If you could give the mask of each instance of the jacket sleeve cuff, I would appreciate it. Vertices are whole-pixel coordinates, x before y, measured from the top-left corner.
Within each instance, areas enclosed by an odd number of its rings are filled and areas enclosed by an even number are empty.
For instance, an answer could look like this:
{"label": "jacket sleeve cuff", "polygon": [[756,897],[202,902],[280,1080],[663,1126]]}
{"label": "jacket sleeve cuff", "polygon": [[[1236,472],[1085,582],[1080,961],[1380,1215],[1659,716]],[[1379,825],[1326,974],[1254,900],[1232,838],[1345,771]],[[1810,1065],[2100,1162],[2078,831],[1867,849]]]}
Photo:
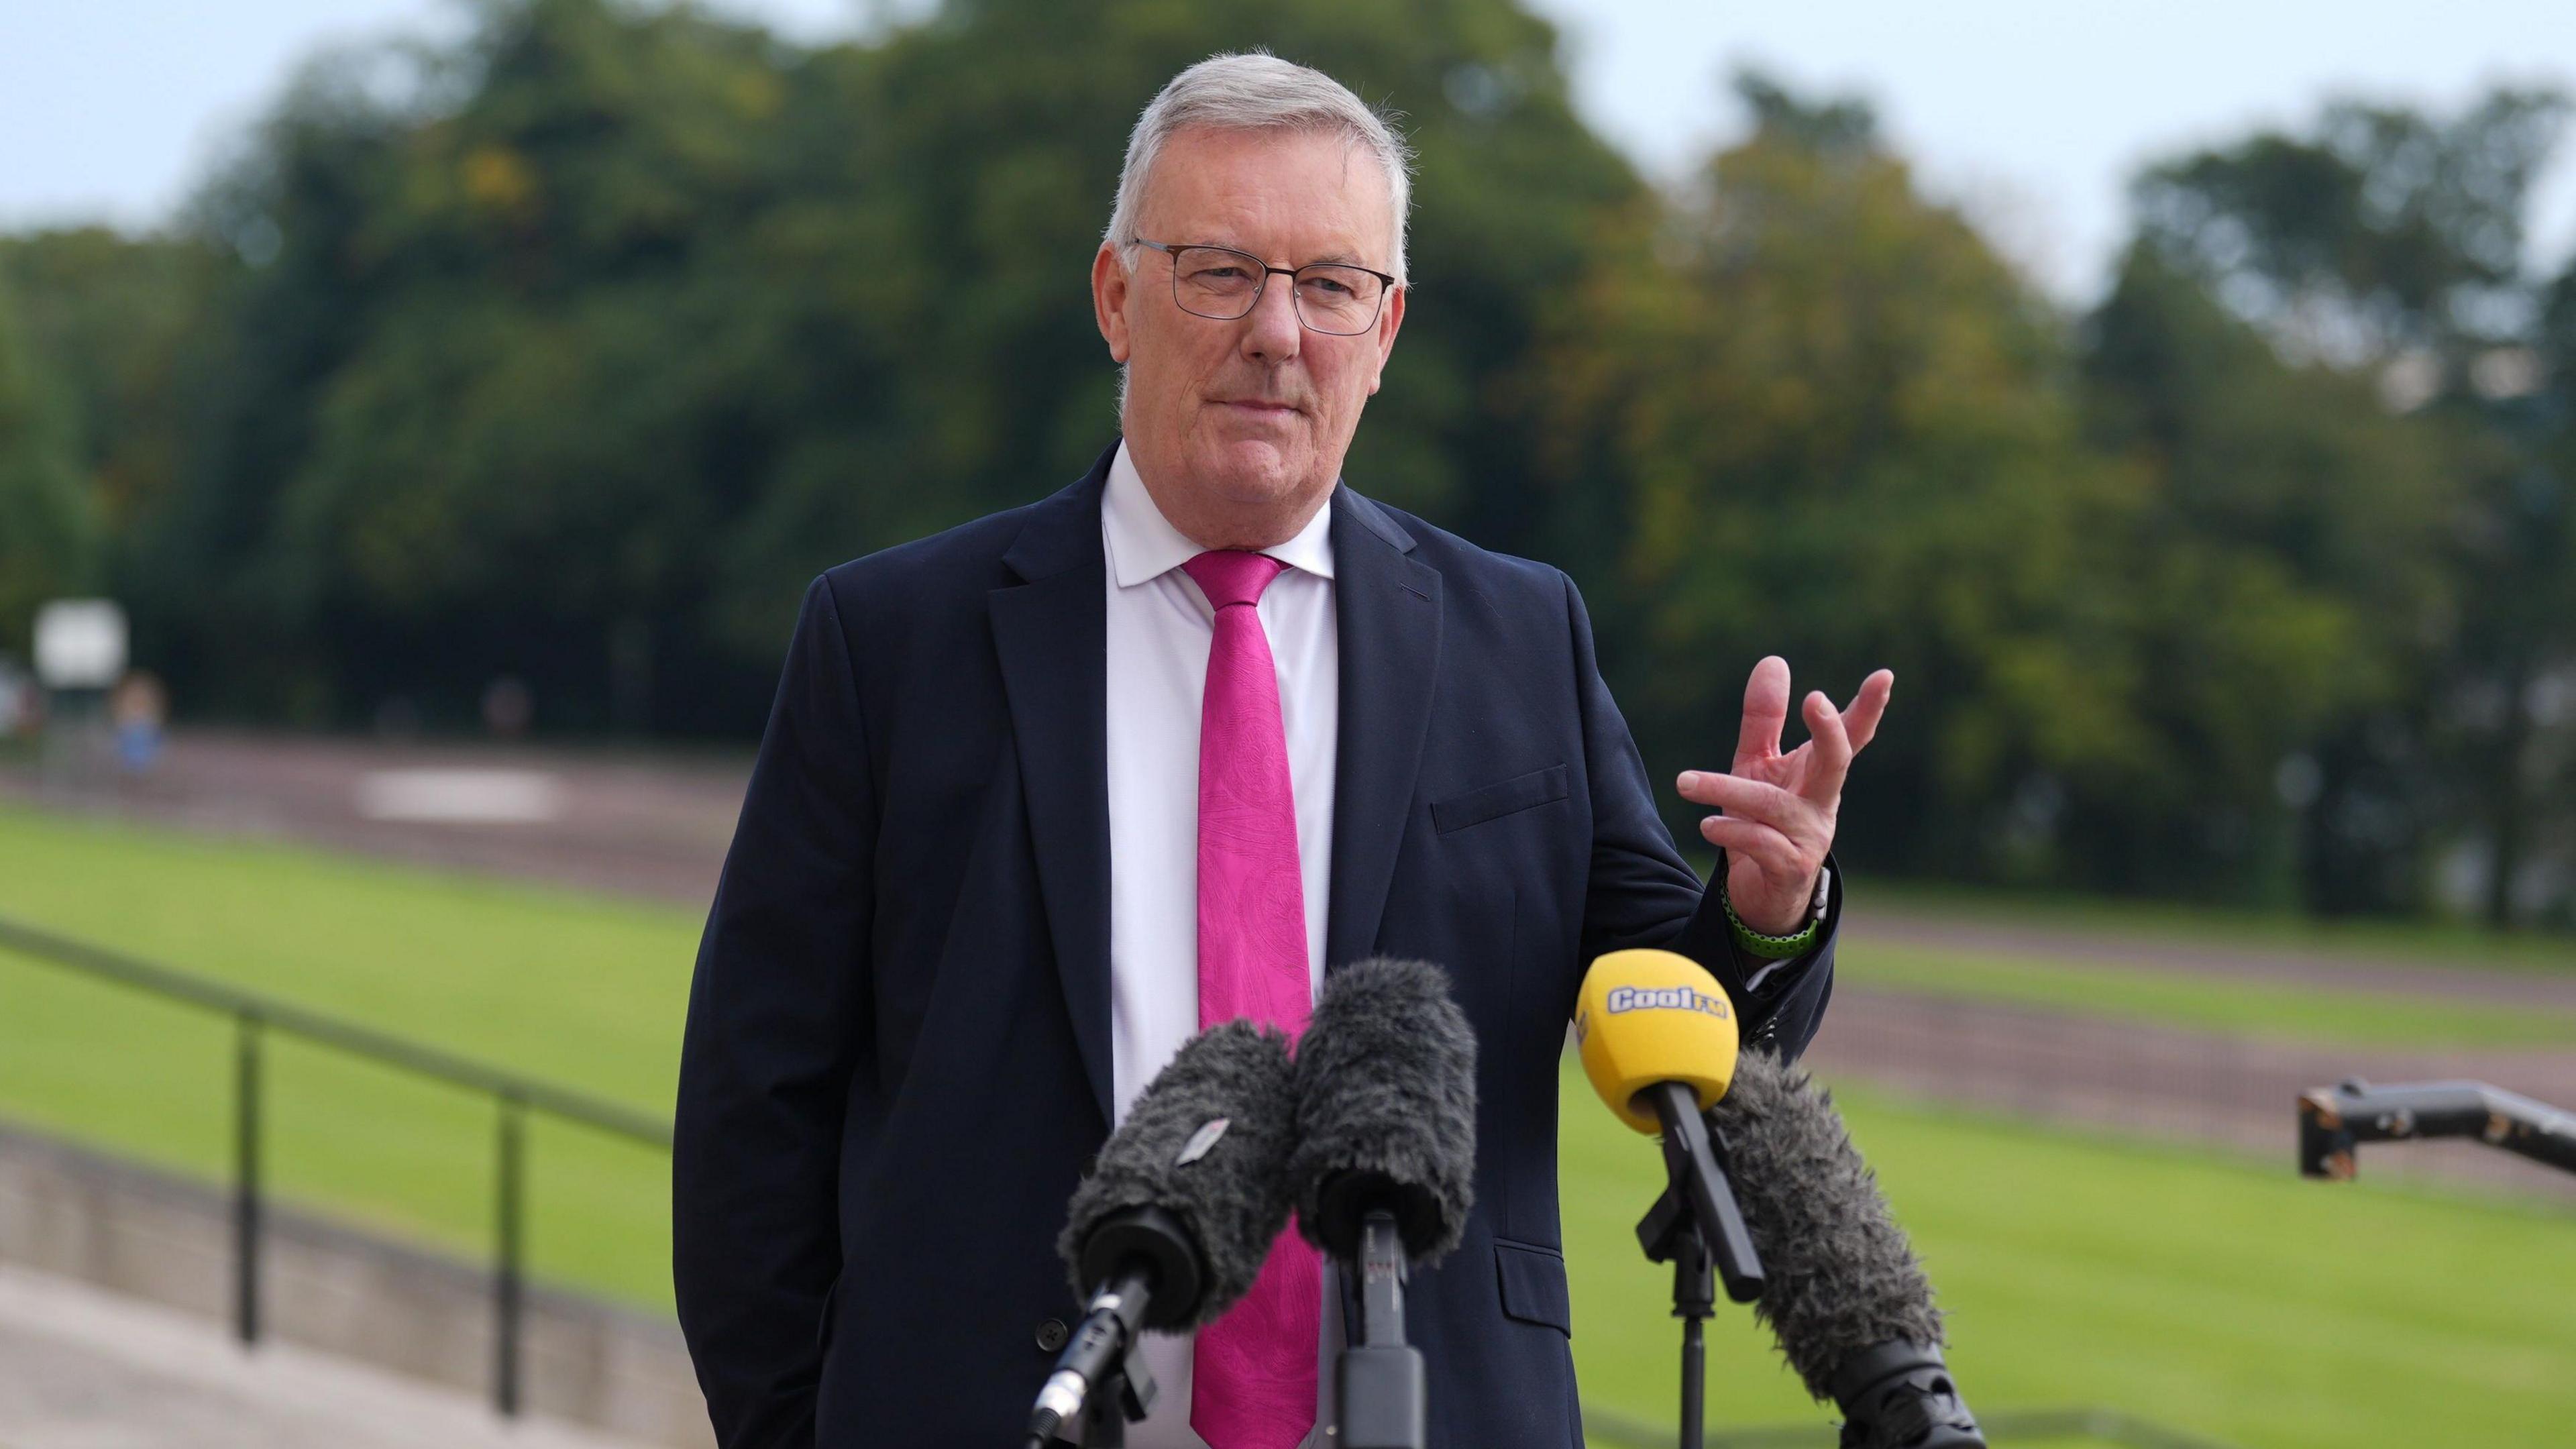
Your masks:
{"label": "jacket sleeve cuff", "polygon": [[1804,931],[1798,952],[1785,958],[1756,951],[1745,939],[1725,900],[1726,856],[1721,852],[1684,936],[1683,952],[1709,965],[1749,1020],[1765,1015],[1772,1004],[1792,990],[1816,962],[1829,956],[1842,913],[1844,885],[1837,863],[1830,852],[1822,867],[1825,907]]}

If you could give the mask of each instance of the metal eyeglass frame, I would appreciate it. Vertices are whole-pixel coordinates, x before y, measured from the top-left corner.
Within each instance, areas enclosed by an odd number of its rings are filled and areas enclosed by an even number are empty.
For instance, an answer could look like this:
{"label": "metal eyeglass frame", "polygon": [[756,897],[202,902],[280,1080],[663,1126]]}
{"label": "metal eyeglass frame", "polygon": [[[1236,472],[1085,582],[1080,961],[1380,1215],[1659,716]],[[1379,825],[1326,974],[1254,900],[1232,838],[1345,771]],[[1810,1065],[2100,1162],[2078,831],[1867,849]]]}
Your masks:
{"label": "metal eyeglass frame", "polygon": [[[1202,243],[1169,244],[1131,235],[1131,243],[1156,250],[1173,259],[1172,289],[1175,305],[1187,314],[1213,320],[1239,320],[1257,307],[1271,274],[1290,276],[1292,311],[1302,327],[1326,336],[1358,336],[1367,334],[1382,316],[1387,294],[1401,286],[1398,277],[1353,263],[1341,262],[1319,262],[1293,269],[1270,266],[1259,257],[1231,248]],[[1228,318],[1195,311],[1179,300],[1177,252],[1196,249],[1209,250],[1240,257],[1262,274],[1244,310]],[[1354,331],[1342,332],[1316,327],[1304,315],[1302,304],[1295,291],[1297,273],[1315,267],[1336,267],[1361,272],[1379,279],[1383,288],[1377,297],[1377,305],[1368,321]]]}

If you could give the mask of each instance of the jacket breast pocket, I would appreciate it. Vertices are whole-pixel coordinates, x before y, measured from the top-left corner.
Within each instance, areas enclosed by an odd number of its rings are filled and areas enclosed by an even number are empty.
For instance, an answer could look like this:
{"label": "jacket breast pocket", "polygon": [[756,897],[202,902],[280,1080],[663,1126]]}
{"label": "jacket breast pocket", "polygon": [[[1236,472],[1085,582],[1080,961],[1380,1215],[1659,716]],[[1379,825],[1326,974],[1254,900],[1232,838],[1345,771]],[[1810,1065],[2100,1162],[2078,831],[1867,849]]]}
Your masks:
{"label": "jacket breast pocket", "polygon": [[1437,832],[1446,834],[1524,810],[1566,799],[1568,774],[1567,766],[1559,764],[1474,789],[1431,804],[1431,812]]}

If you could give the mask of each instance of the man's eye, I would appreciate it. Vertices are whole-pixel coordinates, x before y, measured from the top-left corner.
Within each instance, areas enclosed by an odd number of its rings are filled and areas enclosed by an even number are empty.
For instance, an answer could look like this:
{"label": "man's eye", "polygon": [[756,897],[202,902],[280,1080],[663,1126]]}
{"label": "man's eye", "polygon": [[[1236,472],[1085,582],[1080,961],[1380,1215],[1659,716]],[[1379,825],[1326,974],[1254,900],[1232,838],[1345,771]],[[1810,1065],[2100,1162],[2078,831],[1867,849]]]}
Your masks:
{"label": "man's eye", "polygon": [[1244,279],[1248,274],[1243,268],[1236,266],[1217,266],[1198,269],[1191,274],[1193,280],[1208,281],[1232,281]]}
{"label": "man's eye", "polygon": [[1309,288],[1325,292],[1336,300],[1355,295],[1354,289],[1345,282],[1329,278],[1310,278],[1306,284]]}

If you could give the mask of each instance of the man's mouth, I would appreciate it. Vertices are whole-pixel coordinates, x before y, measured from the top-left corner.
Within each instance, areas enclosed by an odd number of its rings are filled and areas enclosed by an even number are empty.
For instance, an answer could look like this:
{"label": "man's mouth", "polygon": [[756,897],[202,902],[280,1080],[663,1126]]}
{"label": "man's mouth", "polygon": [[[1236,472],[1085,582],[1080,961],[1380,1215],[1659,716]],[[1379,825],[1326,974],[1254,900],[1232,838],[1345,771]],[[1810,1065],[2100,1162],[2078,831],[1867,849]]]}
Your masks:
{"label": "man's mouth", "polygon": [[1234,409],[1238,409],[1255,416],[1284,417],[1299,411],[1293,404],[1254,398],[1222,400],[1223,405]]}

